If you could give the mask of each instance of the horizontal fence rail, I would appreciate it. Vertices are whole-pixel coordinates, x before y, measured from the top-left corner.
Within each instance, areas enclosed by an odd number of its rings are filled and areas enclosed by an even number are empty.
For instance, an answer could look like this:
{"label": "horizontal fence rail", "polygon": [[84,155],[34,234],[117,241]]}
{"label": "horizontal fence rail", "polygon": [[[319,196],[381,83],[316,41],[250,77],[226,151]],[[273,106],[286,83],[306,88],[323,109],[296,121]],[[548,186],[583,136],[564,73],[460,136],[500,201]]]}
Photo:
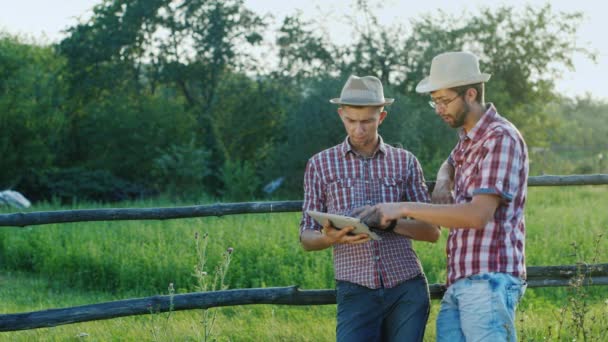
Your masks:
{"label": "horizontal fence rail", "polygon": [[276,202],[259,202],[227,203],[195,206],[156,208],[131,208],[63,210],[55,211],[19,213],[0,215],[0,226],[17,226],[21,227],[46,224],[91,221],[145,220],[163,220],[170,219],[233,215],[239,214],[293,212],[302,210],[302,201],[278,201]]}
{"label": "horizontal fence rail", "polygon": [[[16,213],[0,215],[0,226],[22,227],[47,224],[89,221],[143,220],[163,220],[170,219],[233,215],[238,214],[263,213],[297,212],[302,210],[302,201],[277,201],[270,202],[223,203],[207,205],[180,207],[155,208],[95,209],[70,210],[58,211]],[[608,184],[608,174],[595,174],[591,175],[576,175],[558,176],[550,175],[529,177],[528,186],[563,186],[586,185],[603,185]],[[434,182],[426,182],[430,190],[434,187]]]}
{"label": "horizontal fence rail", "polygon": [[[12,331],[48,327],[89,321],[173,311],[189,310],[228,306],[258,304],[287,305],[323,305],[336,303],[336,295],[335,290],[301,290],[296,286],[285,287],[242,289],[158,296],[124,300],[66,308],[45,310],[32,312],[0,315],[0,331]],[[528,267],[528,287],[595,285],[608,285],[608,264],[596,264],[590,265],[581,264],[577,265]],[[429,285],[432,299],[439,299],[445,291],[445,286],[441,284]]]}

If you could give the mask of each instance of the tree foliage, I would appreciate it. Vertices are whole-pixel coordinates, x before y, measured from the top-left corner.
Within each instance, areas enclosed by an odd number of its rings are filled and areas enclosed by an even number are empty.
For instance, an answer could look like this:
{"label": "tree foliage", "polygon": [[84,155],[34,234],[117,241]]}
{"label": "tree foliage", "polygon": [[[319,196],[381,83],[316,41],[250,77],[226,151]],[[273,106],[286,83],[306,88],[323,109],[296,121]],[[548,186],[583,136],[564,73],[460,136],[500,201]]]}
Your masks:
{"label": "tree foliage", "polygon": [[[603,119],[606,107],[592,99],[568,99],[556,93],[555,82],[564,68],[571,68],[574,53],[595,57],[575,43],[581,13],[555,13],[550,6],[517,8],[506,6],[455,16],[440,12],[423,16],[401,26],[383,27],[367,0],[356,1],[355,12],[364,18],[347,15],[345,19],[357,24],[352,43],[345,47],[332,42],[316,24],[304,20],[299,12],[284,18],[273,41],[265,41],[268,32],[268,17],[250,11],[242,0],[103,0],[94,9],[91,18],[67,29],[68,36],[55,46],[42,46],[4,35],[0,36],[0,146],[4,168],[0,184],[36,192],[36,198],[50,198],[59,188],[51,186],[63,176],[87,180],[61,193],[87,193],[106,186],[111,179],[134,191],[124,192],[129,196],[158,191],[191,198],[197,194],[243,200],[260,197],[263,185],[282,176],[286,180],[275,197],[299,198],[305,164],[310,155],[344,140],[346,134],[329,98],[338,97],[348,75],[375,75],[384,82],[386,96],[397,98],[380,130],[385,141],[415,152],[430,179],[455,142],[455,132],[438,119],[427,103],[428,96],[414,93],[415,85],[428,74],[433,56],[446,51],[469,50],[480,56],[481,69],[493,75],[486,88],[486,100],[495,103],[500,113],[515,123],[534,150],[552,149],[558,141],[587,146],[604,137],[605,125],[593,125],[587,118]],[[568,124],[575,117],[585,123],[581,129]],[[271,45],[277,55],[257,53]],[[582,140],[571,138],[568,131],[584,136]]]}
{"label": "tree foliage", "polygon": [[63,108],[66,95],[66,86],[61,70],[64,63],[63,58],[54,54],[51,48],[33,44],[24,44],[16,37],[0,34],[0,133],[0,155],[2,155],[2,171],[0,175],[0,188],[11,188],[17,186],[23,177],[34,170],[51,167],[57,158],[55,154],[65,128],[65,115]]}

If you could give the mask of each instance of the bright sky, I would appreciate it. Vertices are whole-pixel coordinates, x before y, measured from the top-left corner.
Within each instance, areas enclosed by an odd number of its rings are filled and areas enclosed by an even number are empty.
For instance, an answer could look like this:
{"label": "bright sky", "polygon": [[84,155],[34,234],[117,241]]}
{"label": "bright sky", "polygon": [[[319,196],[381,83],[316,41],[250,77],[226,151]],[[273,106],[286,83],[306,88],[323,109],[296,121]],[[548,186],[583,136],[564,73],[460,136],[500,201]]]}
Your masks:
{"label": "bright sky", "polygon": [[[608,24],[604,13],[608,6],[597,0],[551,0],[553,11],[582,11],[585,15],[585,21],[580,25],[578,44],[598,52],[597,64],[579,55],[574,56],[576,72],[565,72],[563,79],[557,82],[558,90],[567,95],[583,95],[589,91],[594,97],[608,99],[608,88],[604,85],[608,77],[608,40],[604,36],[608,30]],[[0,29],[15,34],[21,34],[33,37],[38,41],[47,42],[57,41],[63,37],[63,30],[76,23],[78,18],[89,18],[90,9],[102,0],[0,0]],[[305,18],[323,24],[332,40],[343,45],[349,42],[352,30],[347,23],[346,17],[351,14],[355,0],[244,0],[247,6],[259,14],[272,14],[275,18],[275,22],[280,23],[283,16],[295,13],[297,9],[301,9]],[[465,1],[443,0],[405,1],[395,0],[370,0],[370,4],[384,4],[373,9],[375,13],[385,25],[404,23],[422,14],[435,12],[440,9],[460,15],[464,10],[473,11],[480,6],[496,6],[502,3],[517,7],[529,4],[541,6],[547,2],[539,0],[511,0],[507,2],[476,0]]]}

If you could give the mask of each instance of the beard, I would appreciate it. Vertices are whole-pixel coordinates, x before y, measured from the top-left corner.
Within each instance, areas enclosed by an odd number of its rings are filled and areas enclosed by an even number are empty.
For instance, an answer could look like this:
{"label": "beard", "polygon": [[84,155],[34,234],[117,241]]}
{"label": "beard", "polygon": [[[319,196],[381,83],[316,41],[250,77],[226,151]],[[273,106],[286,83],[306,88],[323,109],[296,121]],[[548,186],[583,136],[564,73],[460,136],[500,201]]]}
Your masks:
{"label": "beard", "polygon": [[463,101],[463,106],[461,110],[454,116],[454,120],[450,123],[448,124],[453,128],[459,128],[463,126],[468,114],[470,111],[470,107],[466,101]]}

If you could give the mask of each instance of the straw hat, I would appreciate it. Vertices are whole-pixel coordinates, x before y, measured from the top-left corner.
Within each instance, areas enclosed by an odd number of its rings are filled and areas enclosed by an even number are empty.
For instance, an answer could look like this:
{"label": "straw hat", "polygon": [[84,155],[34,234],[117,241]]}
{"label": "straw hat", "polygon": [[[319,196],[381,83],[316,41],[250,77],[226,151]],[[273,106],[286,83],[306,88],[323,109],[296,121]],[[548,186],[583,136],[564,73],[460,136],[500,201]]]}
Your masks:
{"label": "straw hat", "polygon": [[418,83],[416,90],[419,93],[427,93],[442,89],[451,88],[466,85],[487,82],[492,75],[480,72],[478,58],[474,54],[467,52],[447,52],[436,56],[433,58],[430,70],[430,75]]}
{"label": "straw hat", "polygon": [[330,102],[334,104],[360,106],[380,106],[389,105],[394,102],[394,98],[385,98],[383,92],[383,87],[380,80],[376,77],[372,76],[368,76],[360,77],[351,75],[343,87],[340,98],[331,99]]}

